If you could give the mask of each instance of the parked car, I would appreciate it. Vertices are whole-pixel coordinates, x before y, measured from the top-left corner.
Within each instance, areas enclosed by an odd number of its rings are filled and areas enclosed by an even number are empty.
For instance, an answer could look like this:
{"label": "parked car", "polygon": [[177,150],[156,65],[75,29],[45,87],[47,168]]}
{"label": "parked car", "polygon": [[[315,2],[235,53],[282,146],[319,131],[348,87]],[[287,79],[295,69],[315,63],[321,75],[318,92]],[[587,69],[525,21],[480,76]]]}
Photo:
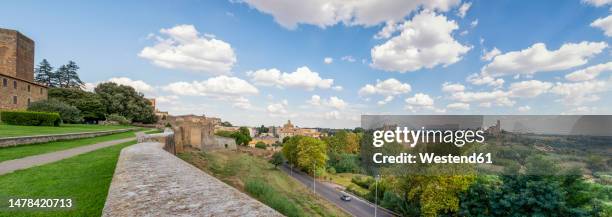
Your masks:
{"label": "parked car", "polygon": [[344,201],[351,201],[351,199],[352,199],[350,195],[344,192],[342,192],[341,196],[340,194],[340,199]]}

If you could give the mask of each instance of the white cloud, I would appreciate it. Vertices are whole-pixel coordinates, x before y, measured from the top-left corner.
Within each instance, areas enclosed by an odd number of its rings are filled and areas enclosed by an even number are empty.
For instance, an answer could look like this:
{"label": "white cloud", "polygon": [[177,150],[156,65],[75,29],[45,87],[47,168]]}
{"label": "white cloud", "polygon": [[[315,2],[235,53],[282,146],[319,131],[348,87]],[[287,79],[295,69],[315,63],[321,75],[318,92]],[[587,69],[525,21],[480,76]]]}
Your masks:
{"label": "white cloud", "polygon": [[480,20],[476,19],[474,20],[470,23],[470,27],[473,28],[475,28],[479,23],[479,21]]}
{"label": "white cloud", "polygon": [[450,21],[443,15],[437,15],[433,12],[425,10],[415,16],[409,21],[403,24],[401,33],[382,44],[378,45],[371,49],[372,67],[378,69],[389,71],[405,72],[418,70],[422,68],[432,68],[439,65],[447,66],[457,62],[462,59],[462,55],[468,52],[472,47],[463,45],[456,41],[452,36],[452,32],[459,28],[455,21]]}
{"label": "white cloud", "polygon": [[596,94],[609,91],[612,86],[612,80],[605,81],[595,80],[590,80],[586,81],[574,83],[565,83],[559,82],[554,85],[551,90],[551,94],[552,93],[565,97],[561,100],[567,105],[575,106],[578,105],[599,100],[601,98]]}
{"label": "white cloud", "polygon": [[287,114],[288,112],[286,106],[287,108],[288,104],[287,100],[283,100],[282,102],[276,103],[271,104],[267,106],[266,110],[270,113],[275,114]]}
{"label": "white cloud", "polygon": [[462,110],[469,110],[470,106],[469,104],[465,103],[451,103],[446,106],[447,109]]}
{"label": "white cloud", "polygon": [[391,78],[383,81],[377,80],[375,85],[368,84],[361,88],[358,93],[361,96],[377,95],[390,96],[408,93],[411,91],[411,86],[406,83],[402,83],[396,79]]}
{"label": "white cloud", "polygon": [[565,79],[576,82],[577,81],[583,81],[595,79],[599,74],[603,72],[612,71],[612,62],[607,62],[609,63],[604,63],[592,66],[582,69],[578,70],[566,75]]}
{"label": "white cloud", "polygon": [[587,63],[587,59],[603,51],[608,45],[604,42],[588,42],[584,42],[563,44],[558,50],[547,50],[545,43],[537,43],[526,49],[519,51],[514,51],[502,54],[495,57],[492,62],[482,68],[481,75],[484,76],[501,77],[501,76],[518,74],[531,75],[537,72],[542,72],[563,70],[582,65]]}
{"label": "white cloud", "polygon": [[406,99],[405,102],[410,105],[414,106],[425,107],[430,107],[434,105],[434,101],[429,95],[421,93],[417,93],[412,97]]}
{"label": "white cloud", "polygon": [[378,105],[384,105],[390,102],[394,99],[394,96],[386,96],[384,99],[377,102]]}
{"label": "white cloud", "polygon": [[325,57],[324,59],[324,63],[326,64],[330,64],[333,63],[333,58],[329,57]]}
{"label": "white cloud", "polygon": [[591,27],[595,27],[600,29],[603,30],[605,35],[609,37],[612,37],[612,15],[610,15],[604,18],[599,18],[594,21],[590,24]]}
{"label": "white cloud", "polygon": [[348,104],[343,100],[335,96],[333,96],[327,99],[323,99],[318,95],[313,95],[310,100],[307,101],[308,104],[315,106],[325,106],[341,110],[346,108]]}
{"label": "white cloud", "polygon": [[459,102],[468,103],[486,103],[494,103],[499,106],[510,106],[514,105],[514,101],[510,100],[508,93],[500,90],[495,90],[490,92],[456,92],[451,94],[450,98]]}
{"label": "white cloud", "polygon": [[448,82],[444,82],[442,86],[442,91],[445,92],[451,93],[456,92],[462,92],[465,90],[465,86],[461,84],[455,83],[457,84],[455,84]]}
{"label": "white cloud", "polygon": [[232,105],[234,107],[239,108],[245,110],[249,110],[253,108],[252,104],[250,102],[247,98],[243,97],[238,97],[240,98],[235,99]]}
{"label": "white cloud", "polygon": [[594,6],[597,7],[603,6],[607,4],[612,4],[612,0],[582,0],[583,3],[589,4]]}
{"label": "white cloud", "polygon": [[483,76],[479,74],[470,74],[472,75],[468,76],[466,80],[471,83],[475,85],[486,85],[496,87],[501,87],[504,83],[505,82],[503,79],[499,78],[494,78],[490,76]]}
{"label": "white cloud", "polygon": [[343,87],[341,86],[336,86],[332,87],[332,89],[338,91],[342,91],[343,89]]}
{"label": "white cloud", "polygon": [[230,44],[221,40],[205,36],[202,37],[193,25],[180,25],[167,29],[161,29],[160,33],[168,37],[156,36],[157,40],[155,45],[149,47],[145,47],[137,56],[150,60],[154,65],[170,69],[181,69],[207,73],[217,75],[230,73],[231,68],[236,62],[236,56]]}
{"label": "white cloud", "polygon": [[373,37],[376,39],[386,39],[391,37],[391,36],[402,28],[402,26],[396,22],[392,20],[386,22],[384,27]]}
{"label": "white cloud", "polygon": [[486,61],[490,61],[496,56],[497,56],[501,54],[501,51],[495,47],[493,49],[483,54],[483,57],[482,55],[481,60]]}
{"label": "white cloud", "polygon": [[178,103],[179,97],[175,95],[169,95],[167,96],[158,96],[155,98],[157,103],[161,103],[174,104]]}
{"label": "white cloud", "polygon": [[352,56],[348,55],[349,56],[343,56],[341,59],[344,61],[350,62],[354,62],[356,61]]}
{"label": "white cloud", "polygon": [[512,83],[509,88],[509,97],[521,97],[532,98],[540,95],[547,92],[553,85],[552,83],[548,82],[544,82],[536,80],[527,80],[529,81],[524,81]]}
{"label": "white cloud", "polygon": [[130,86],[132,87],[139,92],[146,93],[151,93],[155,90],[152,86],[141,80],[133,80],[129,78],[125,77],[113,77],[108,80],[109,82],[113,82],[121,85]]}
{"label": "white cloud", "polygon": [[251,71],[247,72],[247,75],[250,76],[255,84],[267,86],[276,86],[280,88],[285,87],[293,87],[302,88],[308,90],[314,90],[315,88],[326,89],[332,88],[333,83],[333,79],[324,79],[319,76],[319,73],[311,71],[308,67],[304,66],[297,69],[293,72],[289,73],[280,72],[280,70],[274,68],[270,69],[262,69],[255,71]]}
{"label": "white cloud", "polygon": [[258,94],[258,89],[246,81],[236,77],[230,77],[222,75],[222,76],[213,77],[203,81],[181,82],[177,82],[171,83],[163,87],[162,89],[178,95],[207,96],[227,97],[227,95],[238,96]]}
{"label": "white cloud", "polygon": [[341,118],[339,112],[334,110],[335,111],[330,111],[325,113],[324,116],[325,119],[332,120],[337,120]]}
{"label": "white cloud", "polygon": [[464,18],[467,13],[467,12],[470,8],[472,4],[471,2],[464,2],[459,8],[457,12],[457,16],[462,17],[460,18]]}
{"label": "white cloud", "polygon": [[300,24],[306,24],[315,25],[323,28],[341,23],[348,25],[355,25],[372,26],[390,20],[401,20],[412,12],[421,8],[445,12],[459,4],[460,0],[415,0],[411,1],[401,0],[388,0],[384,1],[370,0],[357,0],[353,1],[337,0],[311,0],[297,1],[275,0],[241,0],[262,13],[273,15],[275,21],[285,28],[294,29]]}
{"label": "white cloud", "polygon": [[531,108],[531,107],[527,105],[526,106],[522,106],[518,107],[517,111],[518,110],[520,112],[526,112],[532,109]]}

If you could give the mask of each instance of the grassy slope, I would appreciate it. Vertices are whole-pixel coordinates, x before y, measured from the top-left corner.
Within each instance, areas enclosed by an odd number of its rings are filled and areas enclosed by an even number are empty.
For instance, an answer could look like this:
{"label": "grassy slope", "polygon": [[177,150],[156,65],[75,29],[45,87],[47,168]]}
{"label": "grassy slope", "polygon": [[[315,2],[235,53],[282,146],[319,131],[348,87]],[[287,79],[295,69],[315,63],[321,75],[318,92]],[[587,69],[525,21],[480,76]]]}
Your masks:
{"label": "grassy slope", "polygon": [[0,123],[0,138],[7,137],[24,136],[39,135],[62,134],[66,133],[87,132],[110,130],[129,128],[131,126],[110,126],[96,125],[74,124],[64,124],[59,127],[45,126],[25,126],[11,125]]}
{"label": "grassy slope", "polygon": [[96,143],[113,140],[127,138],[135,136],[133,131],[127,132],[109,135],[90,138],[70,140],[52,142],[27,145],[12,147],[0,148],[0,162],[8,160],[16,159],[25,157],[35,155],[68,149],[81,146],[94,144]]}
{"label": "grassy slope", "polygon": [[[118,145],[105,148],[46,165],[31,168],[0,176],[0,198],[14,197],[23,198],[72,198],[75,207],[70,210],[52,210],[42,211],[26,210],[10,211],[0,208],[0,216],[100,216],[103,208],[118,158],[121,149],[135,143],[134,141]],[[0,207],[6,207],[5,205],[6,201],[2,201]]]}
{"label": "grassy slope", "polygon": [[284,197],[288,198],[290,202],[296,205],[305,216],[349,216],[334,205],[323,199],[316,196],[302,185],[281,171],[275,168],[264,159],[246,154],[232,151],[219,151],[206,154],[194,152],[185,153],[178,156],[201,169],[244,192],[245,183],[250,180],[262,180],[278,192],[280,197]]}

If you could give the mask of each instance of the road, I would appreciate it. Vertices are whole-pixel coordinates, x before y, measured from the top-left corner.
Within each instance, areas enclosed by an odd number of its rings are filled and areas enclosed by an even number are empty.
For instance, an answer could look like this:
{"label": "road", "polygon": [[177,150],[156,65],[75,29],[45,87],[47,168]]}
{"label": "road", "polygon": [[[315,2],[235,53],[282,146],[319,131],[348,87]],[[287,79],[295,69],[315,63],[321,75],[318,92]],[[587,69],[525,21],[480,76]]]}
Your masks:
{"label": "road", "polygon": [[[316,184],[316,193],[331,202],[332,202],[350,214],[357,217],[369,217],[374,216],[374,205],[368,202],[363,199],[352,196],[352,201],[342,201],[340,198],[341,192],[328,184],[317,181]],[[290,169],[286,164],[280,167],[282,171],[291,176],[306,186],[307,188],[312,189],[313,185],[313,178],[309,176],[302,172],[294,170],[292,173]],[[376,217],[390,217],[394,215],[382,209],[378,208]]]}

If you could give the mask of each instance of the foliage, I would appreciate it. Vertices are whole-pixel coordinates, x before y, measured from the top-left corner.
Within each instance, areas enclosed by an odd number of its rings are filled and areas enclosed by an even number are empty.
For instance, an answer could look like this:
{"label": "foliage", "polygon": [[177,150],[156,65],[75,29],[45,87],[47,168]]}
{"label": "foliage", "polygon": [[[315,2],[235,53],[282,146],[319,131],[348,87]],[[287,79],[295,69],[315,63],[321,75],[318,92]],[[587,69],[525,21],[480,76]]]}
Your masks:
{"label": "foliage", "polygon": [[359,155],[355,154],[341,153],[329,152],[328,154],[329,158],[328,163],[329,166],[334,168],[338,173],[357,173],[361,172],[361,168],[359,165]]}
{"label": "foliage", "polygon": [[373,177],[369,176],[354,176],[351,180],[351,182],[363,188],[368,189],[369,189],[372,184],[374,184],[375,180]]}
{"label": "foliage", "polygon": [[122,116],[118,114],[109,114],[111,115],[107,115],[106,118],[107,121],[113,121],[119,123],[121,125],[128,125],[132,122],[130,120],[125,117]]}
{"label": "foliage", "polygon": [[272,156],[272,157],[269,162],[275,166],[275,168],[283,163],[284,163],[284,158],[281,152],[275,152]]}
{"label": "foliage", "polygon": [[230,122],[226,121],[222,122],[219,124],[222,126],[228,127],[232,127],[233,126]]}
{"label": "foliage", "polygon": [[[216,132],[215,135],[230,138],[234,138],[237,145],[242,145],[246,146],[252,139],[250,136],[246,127],[241,127],[239,131],[233,131],[235,132],[229,131],[225,131],[221,130]],[[243,128],[246,129],[246,135],[244,132]]]}
{"label": "foliage", "polygon": [[263,142],[262,141],[258,141],[255,145],[255,148],[266,149],[267,145]]}
{"label": "foliage", "polygon": [[254,179],[252,180],[248,180],[245,185],[245,190],[250,194],[256,198],[262,201],[267,205],[278,211],[284,215],[289,217],[298,216],[304,216],[302,210],[298,208],[295,204],[291,203],[288,199],[280,194],[272,187],[262,180],[258,179]]}
{"label": "foliage", "polygon": [[80,110],[74,106],[65,103],[54,99],[50,99],[48,100],[44,100],[38,101],[31,103],[29,107],[28,106],[28,111],[45,112],[52,112],[59,113],[60,117],[64,123],[78,123],[82,122],[82,119]]}
{"label": "foliage", "polygon": [[34,80],[39,83],[40,83],[49,87],[53,87],[54,86],[53,81],[55,75],[53,71],[53,68],[50,64],[46,59],[43,59],[35,69],[35,76]]}
{"label": "foliage", "polygon": [[426,176],[422,175],[407,175],[400,178],[397,186],[398,190],[404,195],[404,201],[413,201],[417,202],[422,216],[436,216],[442,213],[450,213],[459,211],[459,193],[467,190],[471,183],[474,181],[475,177],[470,175]]}
{"label": "foliage", "polygon": [[59,126],[61,121],[59,113],[38,112],[26,111],[0,111],[0,117],[2,120],[2,122],[13,125],[38,126]]}
{"label": "foliage", "polygon": [[102,106],[105,110],[105,114],[118,114],[132,120],[132,121],[146,123],[153,123],[157,122],[157,117],[154,113],[152,106],[149,104],[148,100],[144,98],[143,94],[138,92],[133,88],[129,86],[121,85],[111,82],[99,84],[95,89],[95,92],[101,99]]}
{"label": "foliage", "polygon": [[265,127],[266,126],[262,125],[257,129],[259,134],[266,133],[268,133],[269,132],[269,128]]}
{"label": "foliage", "polygon": [[101,99],[97,94],[90,92],[85,91],[78,89],[54,88],[49,88],[48,93],[49,99],[54,99],[68,104],[77,107],[81,112],[82,117],[86,121],[96,121],[105,119],[105,109],[102,104]]}
{"label": "foliage", "polygon": [[330,152],[341,153],[347,153],[354,154],[359,152],[359,149],[361,137],[356,133],[351,132],[344,130],[340,130],[333,135],[329,137],[325,137],[324,140],[327,144]]}
{"label": "foliage", "polygon": [[290,138],[284,143],[282,151],[285,158],[293,165],[297,166],[311,174],[314,172],[313,167],[326,169],[327,153],[326,155],[327,149],[326,143],[322,141],[311,137],[299,136],[295,136]]}
{"label": "foliage", "polygon": [[59,67],[55,73],[54,78],[55,81],[53,82],[57,87],[66,88],[72,88],[79,89],[83,87],[84,86],[84,82],[80,79],[77,72],[80,67],[76,65],[77,64],[73,61],[69,61],[66,65],[63,65]]}

